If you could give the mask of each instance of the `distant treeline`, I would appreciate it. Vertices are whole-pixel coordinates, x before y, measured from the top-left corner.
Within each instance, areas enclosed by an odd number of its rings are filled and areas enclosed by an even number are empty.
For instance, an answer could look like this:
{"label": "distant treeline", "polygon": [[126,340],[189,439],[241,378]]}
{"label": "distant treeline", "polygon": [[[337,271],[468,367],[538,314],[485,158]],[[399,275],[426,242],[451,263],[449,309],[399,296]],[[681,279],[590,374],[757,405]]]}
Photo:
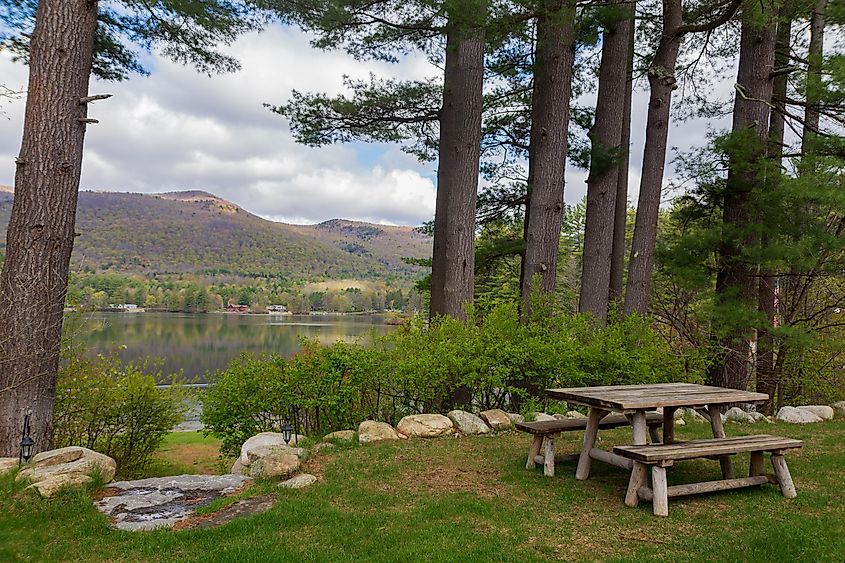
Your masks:
{"label": "distant treeline", "polygon": [[133,304],[148,309],[178,312],[208,312],[224,310],[229,304],[246,305],[253,311],[262,312],[270,305],[283,305],[292,313],[307,313],[313,311],[340,313],[401,310],[413,311],[422,309],[422,297],[417,291],[400,288],[392,288],[382,284],[368,283],[363,287],[336,289],[311,289],[307,286],[274,279],[256,277],[236,283],[219,284],[191,276],[182,276],[171,279],[149,279],[138,276],[114,274],[79,273],[71,276],[67,297],[67,306],[98,309],[117,304]]}

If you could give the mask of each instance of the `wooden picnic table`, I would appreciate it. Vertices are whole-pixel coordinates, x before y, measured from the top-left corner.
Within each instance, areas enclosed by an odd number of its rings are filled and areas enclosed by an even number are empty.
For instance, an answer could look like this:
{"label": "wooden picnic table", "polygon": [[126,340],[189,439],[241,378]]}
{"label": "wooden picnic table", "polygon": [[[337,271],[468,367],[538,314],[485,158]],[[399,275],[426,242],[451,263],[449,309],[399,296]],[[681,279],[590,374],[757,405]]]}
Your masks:
{"label": "wooden picnic table", "polygon": [[[663,443],[674,443],[674,412],[681,407],[693,408],[709,421],[715,438],[725,438],[720,407],[730,404],[743,403],[758,403],[769,399],[766,394],[726,388],[685,383],[665,383],[660,384],[603,386],[574,388],[546,389],[548,397],[589,408],[588,420],[576,472],[576,479],[584,480],[589,477],[592,459],[598,460],[631,470],[631,483],[637,483],[646,481],[645,466],[613,453],[595,447],[600,420],[612,412],[623,413],[630,419],[632,428],[632,445],[647,445],[646,411],[663,408]],[[723,479],[733,479],[735,474],[729,454],[719,457]],[[637,487],[633,486],[629,490],[636,495]],[[626,502],[636,503],[636,499],[626,498]]]}

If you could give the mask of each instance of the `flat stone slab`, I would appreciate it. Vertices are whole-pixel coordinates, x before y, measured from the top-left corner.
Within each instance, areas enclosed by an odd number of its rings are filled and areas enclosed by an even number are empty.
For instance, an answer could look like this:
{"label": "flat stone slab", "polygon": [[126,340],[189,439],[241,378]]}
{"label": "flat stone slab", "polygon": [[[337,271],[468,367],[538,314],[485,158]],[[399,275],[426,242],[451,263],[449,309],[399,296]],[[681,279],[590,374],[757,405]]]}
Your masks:
{"label": "flat stone slab", "polygon": [[216,499],[233,493],[243,486],[251,482],[249,478],[237,475],[210,476],[206,475],[181,475],[172,477],[142,479],[133,481],[121,481],[110,484],[106,489],[111,495],[95,501],[95,506],[110,518],[117,529],[131,531],[148,530],[173,527],[176,523],[187,519],[192,516],[197,508],[208,504]]}
{"label": "flat stone slab", "polygon": [[259,496],[253,497],[236,502],[226,507],[207,516],[199,516],[183,522],[176,526],[179,530],[186,529],[206,529],[215,528],[237,519],[266,512],[273,508],[276,501],[274,496]]}

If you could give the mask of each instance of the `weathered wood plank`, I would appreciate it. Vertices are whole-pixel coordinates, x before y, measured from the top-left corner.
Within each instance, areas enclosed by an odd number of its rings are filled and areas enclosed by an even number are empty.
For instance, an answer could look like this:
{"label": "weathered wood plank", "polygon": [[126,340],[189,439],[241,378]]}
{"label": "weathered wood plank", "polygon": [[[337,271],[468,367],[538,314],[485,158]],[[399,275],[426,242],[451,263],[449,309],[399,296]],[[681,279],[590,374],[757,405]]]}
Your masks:
{"label": "weathered wood plank", "polygon": [[764,474],[764,456],[762,451],[751,451],[750,461],[749,476],[759,476]]}
{"label": "weathered wood plank", "polygon": [[[523,422],[515,424],[516,429],[530,434],[541,435],[552,433],[583,430],[586,429],[588,418],[564,419],[561,420],[533,422]],[[599,424],[599,429],[610,429],[629,425],[628,419],[622,414],[604,416]],[[663,424],[663,416],[658,413],[647,413],[646,417],[646,421],[649,426],[657,427]]]}
{"label": "weathered wood plank", "polygon": [[760,393],[693,384],[671,383],[667,384],[620,386],[607,386],[579,388],[546,389],[548,397],[588,406],[596,406],[618,411],[677,406],[700,406],[713,404],[750,403],[765,401],[769,396]]}
{"label": "weathered wood plank", "polygon": [[773,436],[759,435],[751,436],[697,440],[680,443],[666,444],[619,446],[613,447],[613,452],[627,458],[648,463],[652,463],[662,460],[680,460],[701,458],[711,456],[722,456],[746,452],[782,450],[799,448],[803,446],[803,441]]}

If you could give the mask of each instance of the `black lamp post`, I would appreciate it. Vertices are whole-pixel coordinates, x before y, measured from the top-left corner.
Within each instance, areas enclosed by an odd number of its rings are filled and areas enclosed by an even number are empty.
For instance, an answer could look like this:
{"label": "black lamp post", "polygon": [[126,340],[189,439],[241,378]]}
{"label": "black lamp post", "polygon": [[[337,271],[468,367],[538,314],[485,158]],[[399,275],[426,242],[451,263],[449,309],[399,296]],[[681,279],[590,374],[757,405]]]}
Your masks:
{"label": "black lamp post", "polygon": [[284,440],[288,445],[292,437],[293,427],[289,422],[285,421],[281,428],[282,434]]}
{"label": "black lamp post", "polygon": [[32,455],[35,443],[30,434],[30,414],[26,414],[24,420],[22,439],[20,445],[19,463],[28,462]]}

